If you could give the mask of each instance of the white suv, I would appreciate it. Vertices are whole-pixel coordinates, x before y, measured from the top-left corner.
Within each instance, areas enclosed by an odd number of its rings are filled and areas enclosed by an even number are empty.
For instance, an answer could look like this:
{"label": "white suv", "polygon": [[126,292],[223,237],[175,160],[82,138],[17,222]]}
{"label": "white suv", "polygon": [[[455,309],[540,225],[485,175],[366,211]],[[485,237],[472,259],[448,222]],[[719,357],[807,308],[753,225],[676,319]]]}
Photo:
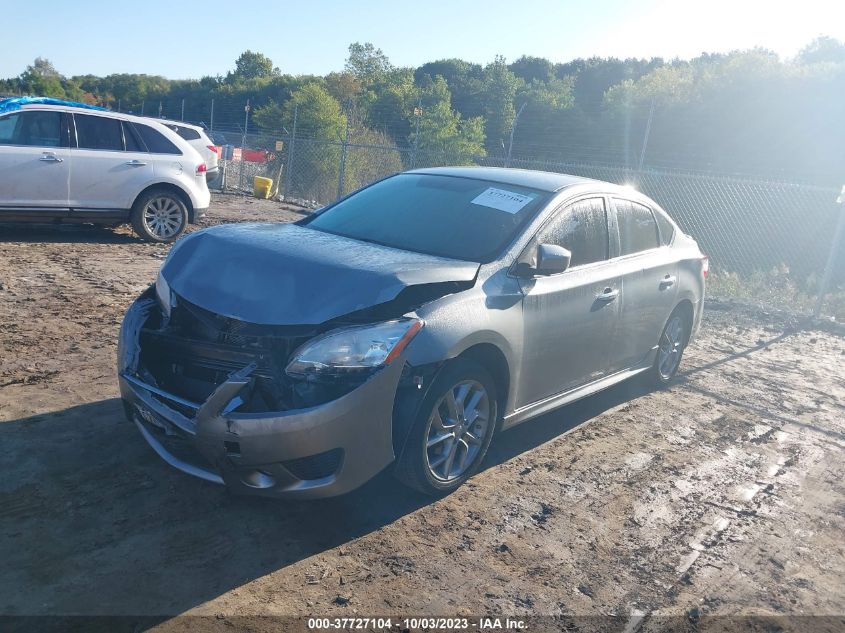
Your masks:
{"label": "white suv", "polygon": [[208,184],[212,182],[219,176],[219,157],[217,148],[213,142],[208,136],[203,127],[182,122],[160,119],[156,120],[175,132],[190,145],[196,149],[206,162],[207,168],[206,176]]}
{"label": "white suv", "polygon": [[171,242],[205,212],[211,200],[206,180],[207,165],[198,152],[172,130],[150,119],[101,110],[59,105],[30,104],[0,115],[0,222],[75,222],[117,225],[129,222],[140,237],[154,242]]}

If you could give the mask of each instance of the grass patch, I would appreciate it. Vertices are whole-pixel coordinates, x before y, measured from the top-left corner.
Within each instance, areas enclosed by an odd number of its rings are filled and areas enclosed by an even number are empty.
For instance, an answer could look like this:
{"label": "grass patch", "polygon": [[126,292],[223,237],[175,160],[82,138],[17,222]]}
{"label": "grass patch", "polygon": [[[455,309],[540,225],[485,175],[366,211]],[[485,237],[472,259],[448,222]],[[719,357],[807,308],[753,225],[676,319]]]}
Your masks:
{"label": "grass patch", "polygon": [[[716,270],[712,271],[707,281],[707,295],[717,299],[732,300],[775,308],[795,313],[810,314],[815,307],[818,280],[814,275],[800,283],[792,276],[785,265],[769,271],[757,271],[748,275]],[[845,287],[835,287],[828,293],[822,312],[824,316],[833,316],[837,321],[845,322]]]}

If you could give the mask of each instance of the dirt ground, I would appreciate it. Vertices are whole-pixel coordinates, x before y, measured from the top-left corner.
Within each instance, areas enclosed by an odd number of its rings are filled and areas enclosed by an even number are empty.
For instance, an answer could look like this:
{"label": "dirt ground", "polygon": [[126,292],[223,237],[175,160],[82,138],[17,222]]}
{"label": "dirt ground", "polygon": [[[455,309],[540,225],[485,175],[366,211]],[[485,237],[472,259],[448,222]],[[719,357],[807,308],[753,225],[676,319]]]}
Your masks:
{"label": "dirt ground", "polygon": [[[139,242],[126,230],[75,228],[0,228],[0,615],[111,615],[154,616],[153,626],[182,630],[176,614],[206,615],[208,626],[275,630],[278,622],[252,616],[283,615],[551,615],[559,623],[576,616],[620,616],[632,630],[658,628],[663,616],[681,615],[687,623],[708,615],[843,615],[845,604],[845,339],[832,333],[802,329],[783,315],[710,302],[699,341],[689,350],[675,386],[652,393],[637,383],[624,384],[498,436],[482,471],[453,495],[435,501],[406,491],[386,473],[349,496],[320,502],[296,503],[234,497],[220,487],[183,475],[162,462],[123,417],[115,376],[116,338],[122,315],[133,298],[151,282],[168,248]],[[302,216],[273,202],[217,196],[206,221],[288,221]],[[831,631],[845,625],[835,616]]]}

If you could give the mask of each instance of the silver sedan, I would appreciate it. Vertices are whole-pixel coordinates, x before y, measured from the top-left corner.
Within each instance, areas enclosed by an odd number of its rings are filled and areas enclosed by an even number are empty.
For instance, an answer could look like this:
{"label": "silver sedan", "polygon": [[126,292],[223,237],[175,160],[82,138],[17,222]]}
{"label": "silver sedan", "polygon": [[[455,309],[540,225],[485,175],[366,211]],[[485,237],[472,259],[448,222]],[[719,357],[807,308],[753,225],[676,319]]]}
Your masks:
{"label": "silver sedan", "polygon": [[381,180],[296,223],[218,226],[186,236],[172,248],[155,284],[130,307],[121,331],[118,376],[127,415],[162,459],[183,471],[244,493],[309,498],[338,495],[356,488],[389,465],[402,482],[429,494],[453,491],[477,470],[497,432],[643,373],[658,386],[671,381],[700,322],[708,259],[655,202],[633,190],[601,182],[552,173],[488,168],[439,168],[407,172]]}

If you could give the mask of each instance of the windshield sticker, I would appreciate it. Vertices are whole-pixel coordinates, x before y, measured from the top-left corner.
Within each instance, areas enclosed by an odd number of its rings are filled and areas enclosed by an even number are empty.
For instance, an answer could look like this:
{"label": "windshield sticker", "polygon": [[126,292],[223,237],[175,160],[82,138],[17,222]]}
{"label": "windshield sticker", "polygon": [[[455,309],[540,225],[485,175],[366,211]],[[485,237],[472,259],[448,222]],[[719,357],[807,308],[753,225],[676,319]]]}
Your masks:
{"label": "windshield sticker", "polygon": [[484,206],[507,212],[512,214],[516,213],[533,200],[534,195],[524,195],[509,191],[491,187],[483,192],[470,202],[473,204]]}

